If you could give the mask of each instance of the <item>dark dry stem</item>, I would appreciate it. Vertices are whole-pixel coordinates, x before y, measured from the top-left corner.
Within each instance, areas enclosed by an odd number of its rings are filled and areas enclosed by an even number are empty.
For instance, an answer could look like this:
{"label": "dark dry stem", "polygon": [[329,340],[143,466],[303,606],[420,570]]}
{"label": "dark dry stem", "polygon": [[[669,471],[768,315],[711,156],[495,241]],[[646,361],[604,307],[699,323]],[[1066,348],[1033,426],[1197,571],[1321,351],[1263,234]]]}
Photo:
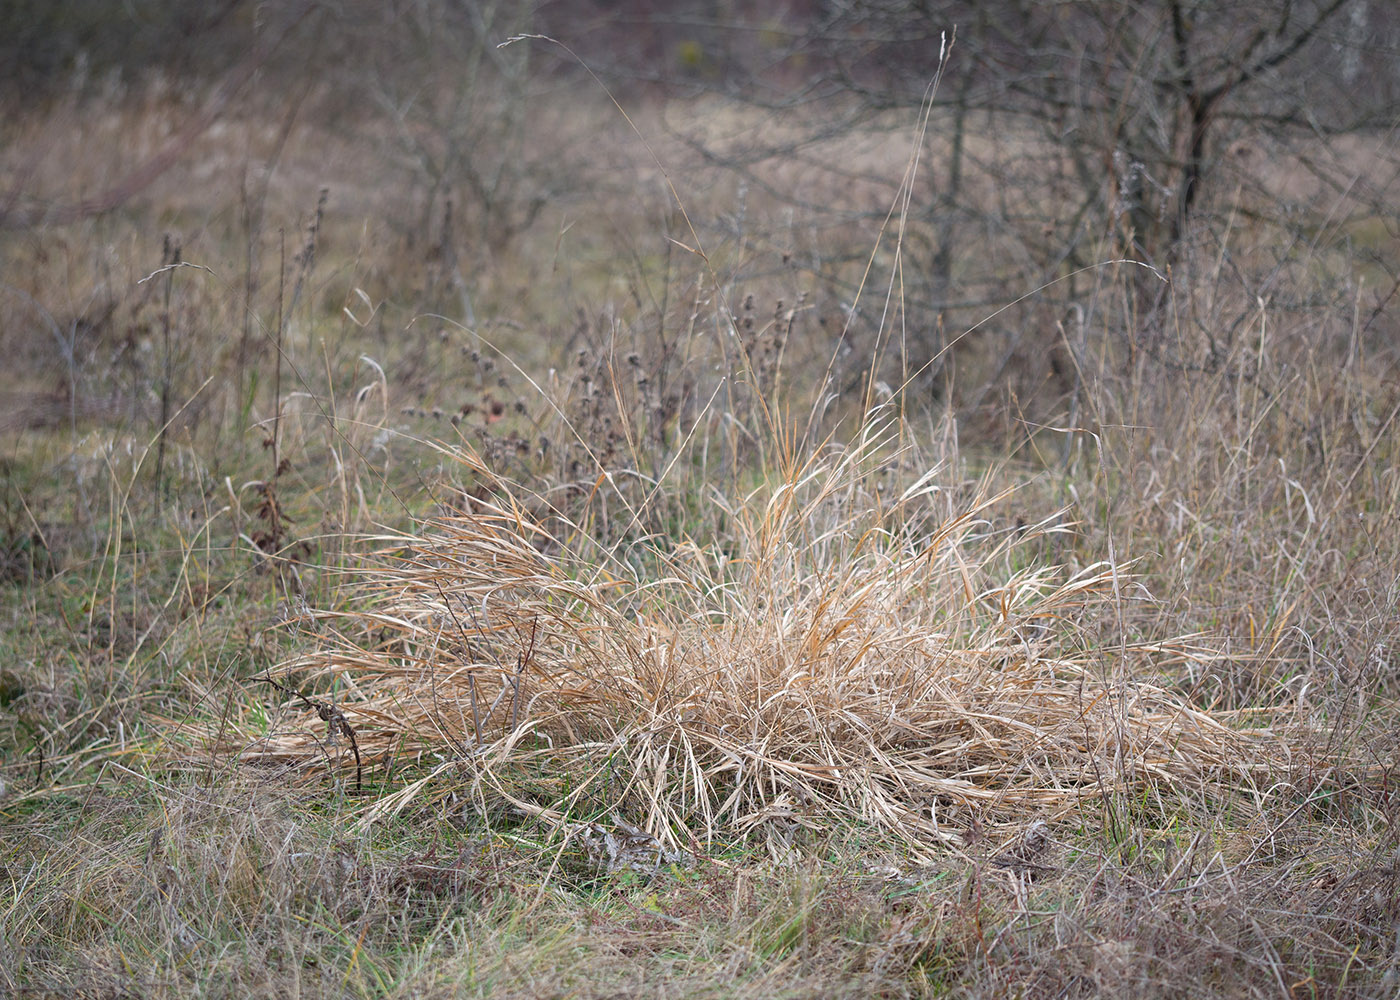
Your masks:
{"label": "dark dry stem", "polygon": [[328,735],[333,736],[338,733],[346,736],[352,748],[356,763],[356,793],[362,792],[362,765],[359,747],[354,731],[343,712],[335,706],[310,697],[300,690],[285,685],[268,676],[261,679],[279,690],[300,699],[307,707],[315,711],[320,719],[328,724]]}

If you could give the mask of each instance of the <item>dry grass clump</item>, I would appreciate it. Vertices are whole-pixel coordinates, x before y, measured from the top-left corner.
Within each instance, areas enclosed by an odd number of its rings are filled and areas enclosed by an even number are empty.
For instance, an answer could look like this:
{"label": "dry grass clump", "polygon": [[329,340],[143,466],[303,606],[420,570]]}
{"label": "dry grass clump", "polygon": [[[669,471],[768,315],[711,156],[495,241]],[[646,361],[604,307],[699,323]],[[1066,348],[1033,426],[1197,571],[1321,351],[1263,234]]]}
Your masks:
{"label": "dry grass clump", "polygon": [[[923,329],[913,243],[935,230],[885,210],[904,155],[886,133],[834,135],[806,162],[776,158],[750,182],[687,161],[669,175],[693,194],[687,218],[655,163],[588,101],[559,98],[532,162],[570,172],[568,188],[517,233],[545,174],[525,169],[478,218],[458,187],[389,179],[414,172],[382,153],[422,134],[366,115],[353,130],[317,118],[314,97],[280,126],[251,104],[124,210],[5,240],[10,390],[0,390],[0,995],[1389,995],[1396,981],[1400,804],[1395,799],[1400,532],[1392,279],[1327,239],[1273,261],[1262,222],[1191,245],[1150,315],[1127,264],[1077,273],[1034,291],[999,269],[1028,245],[1059,251],[1062,230],[985,232],[956,252],[960,304]],[[138,130],[133,151],[158,148],[164,126],[184,119],[166,97],[23,122],[4,169],[33,166],[43,180],[23,196],[64,205],[139,166],[122,150],[47,174],[75,137]],[[818,212],[776,213],[766,182],[787,184]],[[957,342],[923,377],[918,350]]]}
{"label": "dry grass clump", "polygon": [[[1270,732],[1237,730],[1155,685],[1132,679],[1142,661],[1195,655],[1184,642],[1117,648],[1109,675],[1091,668],[1091,647],[1131,588],[1120,567],[1101,562],[1075,572],[1045,564],[1037,546],[1068,528],[1057,519],[1004,532],[982,517],[998,497],[944,488],[944,471],[899,442],[901,425],[890,408],[873,410],[854,443],[792,460],[748,489],[712,490],[710,537],[648,535],[600,546],[565,518],[541,523],[524,500],[474,501],[408,535],[380,536],[380,553],[349,607],[315,612],[323,647],[286,665],[286,672],[333,691],[365,761],[390,764],[416,753],[441,762],[431,773],[375,803],[370,817],[394,813],[425,792],[468,789],[478,804],[491,799],[555,821],[615,814],[673,846],[755,832],[789,840],[796,829],[862,823],[924,845],[955,839],[973,825],[1060,813],[1086,797],[1155,783],[1248,782],[1282,762],[1283,748]],[[240,744],[243,760],[290,762],[311,769],[354,762],[350,747],[317,737],[305,722],[291,722]],[[463,450],[462,459],[479,475],[490,474],[478,456]]]}

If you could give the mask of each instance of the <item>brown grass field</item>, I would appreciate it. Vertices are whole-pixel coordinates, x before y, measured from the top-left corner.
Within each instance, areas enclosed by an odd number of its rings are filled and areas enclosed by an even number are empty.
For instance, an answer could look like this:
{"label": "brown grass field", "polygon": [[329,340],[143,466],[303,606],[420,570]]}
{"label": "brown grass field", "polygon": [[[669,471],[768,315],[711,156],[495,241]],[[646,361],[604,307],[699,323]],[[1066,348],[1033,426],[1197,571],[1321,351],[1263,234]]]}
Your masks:
{"label": "brown grass field", "polygon": [[[714,98],[612,105],[601,88],[550,85],[522,110],[514,146],[476,148],[454,203],[424,166],[449,137],[312,92],[296,104],[246,100],[184,140],[206,94],[164,82],[31,108],[5,121],[0,186],[27,221],[0,234],[0,729],[0,996],[706,997],[1123,996],[1393,997],[1400,988],[1400,423],[1394,224],[1315,184],[1260,137],[1248,153],[1302,225],[1285,239],[1255,205],[1218,200],[1219,226],[1177,263],[1152,342],[1133,329],[1146,274],[1113,233],[1099,234],[1094,267],[1043,288],[997,285],[1018,245],[991,227],[957,248],[958,272],[992,301],[949,314],[938,389],[916,370],[912,203],[936,181],[939,123],[888,118],[738,174],[697,156],[681,132],[740,149],[781,128]],[[1393,136],[1347,148],[1356,189],[1393,187]],[[1044,204],[1051,193],[971,179],[967,197]],[[974,136],[978,163],[1030,139]],[[80,209],[136,176],[117,204]],[[169,147],[173,165],[141,175]]]}

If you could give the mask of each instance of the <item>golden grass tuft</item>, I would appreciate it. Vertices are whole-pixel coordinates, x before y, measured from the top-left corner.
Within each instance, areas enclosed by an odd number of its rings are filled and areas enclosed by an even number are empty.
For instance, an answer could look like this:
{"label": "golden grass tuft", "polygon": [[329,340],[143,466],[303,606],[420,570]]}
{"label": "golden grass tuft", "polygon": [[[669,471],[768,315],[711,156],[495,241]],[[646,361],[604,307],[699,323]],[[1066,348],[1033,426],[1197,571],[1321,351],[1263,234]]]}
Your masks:
{"label": "golden grass tuft", "polygon": [[[1251,784],[1285,763],[1287,749],[1274,733],[1200,711],[1178,695],[1133,676],[1163,676],[1143,664],[1202,655],[1185,639],[1133,646],[1114,633],[1115,609],[1131,586],[1121,567],[1103,562],[1073,571],[1045,563],[1046,543],[1070,528],[1058,519],[1001,531],[986,516],[1007,495],[951,488],[902,441],[898,416],[885,406],[872,412],[851,446],[828,446],[747,489],[715,490],[711,501],[726,530],[710,538],[634,536],[604,546],[557,512],[541,518],[538,497],[517,496],[502,483],[499,502],[470,499],[411,534],[379,535],[346,608],[309,613],[324,640],[316,650],[284,665],[285,674],[333,691],[370,769],[428,755],[429,773],[376,799],[364,820],[391,816],[422,796],[464,790],[483,808],[491,800],[556,823],[607,815],[640,827],[672,847],[762,833],[772,840],[856,823],[895,834],[916,847],[955,841],[973,827],[1058,815],[1091,797],[1154,785]],[[331,750],[308,718],[283,730],[221,743],[247,761],[287,763],[311,772],[355,766],[348,746]],[[480,457],[464,449],[460,459],[484,474]],[[1089,664],[1118,662],[1110,676]]]}

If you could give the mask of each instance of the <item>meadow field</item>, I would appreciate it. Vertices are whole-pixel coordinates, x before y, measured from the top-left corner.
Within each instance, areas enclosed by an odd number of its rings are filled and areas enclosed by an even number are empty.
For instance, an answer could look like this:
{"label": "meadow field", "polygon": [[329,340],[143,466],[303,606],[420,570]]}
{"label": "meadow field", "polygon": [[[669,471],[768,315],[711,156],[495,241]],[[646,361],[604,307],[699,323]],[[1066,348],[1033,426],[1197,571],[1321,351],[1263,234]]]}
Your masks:
{"label": "meadow field", "polygon": [[[1026,223],[1024,234],[972,214],[942,255],[957,304],[926,309],[927,215],[952,138],[939,114],[843,115],[840,104],[774,117],[711,93],[618,95],[578,73],[534,77],[527,92],[453,91],[435,119],[385,84],[376,109],[317,84],[264,86],[221,105],[217,90],[162,76],[51,95],[6,117],[0,149],[0,485],[0,997],[700,997],[1143,996],[1392,997],[1400,987],[1400,338],[1397,267],[1394,132],[1328,146],[1330,187],[1308,166],[1319,151],[1254,137],[1231,154],[1269,196],[1223,187],[1202,234],[1167,265],[1135,256],[1130,233],[1059,215],[1033,169],[1008,186],[988,165],[1048,156],[1035,135],[970,127],[961,198]],[[1029,234],[1086,256],[1033,268]]]}

